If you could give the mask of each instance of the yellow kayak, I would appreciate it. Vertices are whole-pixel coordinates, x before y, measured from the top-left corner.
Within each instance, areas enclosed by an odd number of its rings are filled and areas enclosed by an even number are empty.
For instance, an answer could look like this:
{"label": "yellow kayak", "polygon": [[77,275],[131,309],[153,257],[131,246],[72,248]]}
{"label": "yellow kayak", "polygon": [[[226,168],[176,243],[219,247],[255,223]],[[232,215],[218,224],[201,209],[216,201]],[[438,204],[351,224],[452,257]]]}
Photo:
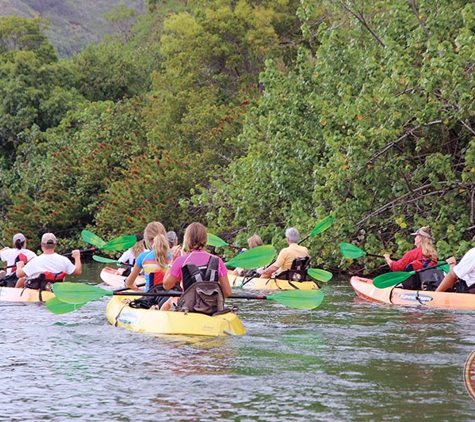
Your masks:
{"label": "yellow kayak", "polygon": [[[226,336],[243,335],[246,331],[239,318],[235,313],[231,312],[216,316],[212,316],[196,313],[188,313],[173,311],[164,311],[132,308],[123,303],[124,297],[118,296],[113,296],[106,307],[106,315],[109,322],[114,326],[127,328],[132,331],[143,332],[158,334],[174,334],[204,336]],[[141,296],[127,296],[131,300]]]}
{"label": "yellow kayak", "polygon": [[41,300],[39,294],[39,290],[34,289],[9,287],[0,287],[0,302],[43,302],[51,298],[55,297],[54,293],[47,291],[42,291]]}
{"label": "yellow kayak", "polygon": [[318,290],[319,286],[313,281],[301,281],[303,282],[282,280],[273,278],[256,278],[244,277],[228,274],[228,277],[232,288],[248,290],[273,290],[271,291],[280,290]]}

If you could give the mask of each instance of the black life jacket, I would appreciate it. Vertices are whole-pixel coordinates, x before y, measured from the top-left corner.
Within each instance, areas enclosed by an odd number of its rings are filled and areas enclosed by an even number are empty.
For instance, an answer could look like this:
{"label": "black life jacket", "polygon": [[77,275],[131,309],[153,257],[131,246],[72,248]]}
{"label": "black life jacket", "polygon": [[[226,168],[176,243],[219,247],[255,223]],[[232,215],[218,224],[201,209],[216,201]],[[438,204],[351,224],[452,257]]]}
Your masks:
{"label": "black life jacket", "polygon": [[182,268],[182,281],[185,291],[178,301],[176,310],[186,312],[195,312],[210,315],[231,311],[224,308],[224,296],[219,281],[218,271],[219,259],[215,256],[211,256],[207,265],[199,267],[192,263],[185,264]]}
{"label": "black life jacket", "polygon": [[24,288],[35,289],[39,290],[39,297],[42,301],[42,291],[52,291],[52,284],[63,281],[68,274],[65,272],[54,273],[46,271],[40,274],[33,278],[25,278]]}

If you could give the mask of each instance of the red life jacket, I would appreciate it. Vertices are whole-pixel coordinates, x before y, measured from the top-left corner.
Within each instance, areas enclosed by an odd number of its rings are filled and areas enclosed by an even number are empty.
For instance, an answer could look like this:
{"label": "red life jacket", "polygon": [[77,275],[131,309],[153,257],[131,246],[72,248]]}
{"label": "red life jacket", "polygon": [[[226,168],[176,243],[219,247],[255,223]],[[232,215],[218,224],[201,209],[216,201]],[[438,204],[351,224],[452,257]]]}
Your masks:
{"label": "red life jacket", "polygon": [[[29,261],[28,260],[27,256],[22,253],[18,253],[20,254],[15,258],[14,264],[16,264],[20,261],[24,262],[25,264]],[[11,268],[12,273],[14,273],[17,269],[16,265]]]}
{"label": "red life jacket", "polygon": [[427,267],[437,265],[437,261],[429,258],[423,258],[419,260],[416,260],[410,263],[404,270],[405,271],[413,271],[413,270],[417,271]]}

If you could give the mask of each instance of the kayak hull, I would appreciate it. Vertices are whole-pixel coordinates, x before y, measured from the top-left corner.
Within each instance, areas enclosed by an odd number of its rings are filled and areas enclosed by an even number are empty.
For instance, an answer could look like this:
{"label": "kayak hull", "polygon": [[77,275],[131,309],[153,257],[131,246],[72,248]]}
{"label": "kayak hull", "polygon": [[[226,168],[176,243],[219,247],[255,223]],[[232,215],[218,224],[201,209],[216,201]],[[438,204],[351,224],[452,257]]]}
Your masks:
{"label": "kayak hull", "polygon": [[300,282],[283,280],[271,278],[258,278],[242,277],[228,274],[228,277],[232,288],[248,290],[273,291],[280,290],[318,290],[319,286],[313,281],[306,281]]}
{"label": "kayak hull", "polygon": [[33,289],[27,289],[11,287],[0,287],[0,302],[43,302],[51,298],[55,297],[54,293],[47,291],[43,291],[41,295],[42,299],[41,301],[39,295],[39,290]]}
{"label": "kayak hull", "polygon": [[[120,296],[113,296],[106,307],[106,315],[109,322],[114,326],[121,327],[137,332],[143,332],[156,334],[177,335],[212,336],[237,336],[245,334],[245,329],[237,315],[232,312],[217,316],[209,316],[197,313],[188,313],[172,311],[163,311],[132,308],[123,303],[124,298]],[[131,300],[140,296],[135,297],[127,296]]]}
{"label": "kayak hull", "polygon": [[437,308],[468,310],[475,310],[475,295],[464,293],[421,291],[408,290],[394,287],[379,289],[373,285],[373,280],[371,279],[355,276],[350,278],[350,283],[358,296],[368,301],[408,306],[425,306]]}
{"label": "kayak hull", "polygon": [[[126,278],[119,273],[124,269],[115,269],[110,267],[106,267],[101,270],[100,277],[103,282],[108,285],[115,288],[125,288],[125,283]],[[134,283],[141,284],[145,283],[144,275],[139,275]]]}

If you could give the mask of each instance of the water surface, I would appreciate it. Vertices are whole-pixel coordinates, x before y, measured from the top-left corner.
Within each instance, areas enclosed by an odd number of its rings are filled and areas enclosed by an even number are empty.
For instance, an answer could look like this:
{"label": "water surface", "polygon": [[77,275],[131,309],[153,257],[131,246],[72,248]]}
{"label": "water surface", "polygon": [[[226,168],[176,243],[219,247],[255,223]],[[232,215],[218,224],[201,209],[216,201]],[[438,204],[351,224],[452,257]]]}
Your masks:
{"label": "water surface", "polygon": [[[51,314],[43,305],[0,303],[0,349],[3,355],[1,367],[0,421],[64,421],[73,420],[96,421],[375,421],[407,420],[468,421],[475,419],[475,403],[466,392],[463,381],[463,366],[468,355],[475,347],[475,313],[466,311],[450,311],[377,305],[357,300],[346,279],[330,282],[325,288],[325,300],[319,309],[310,311],[293,310],[270,300],[228,301],[240,308],[239,314],[247,330],[246,336],[231,338],[202,338],[148,335],[110,326],[105,317],[106,298],[88,304],[76,312],[62,315]],[[85,264],[82,282],[98,283],[101,265]]]}

